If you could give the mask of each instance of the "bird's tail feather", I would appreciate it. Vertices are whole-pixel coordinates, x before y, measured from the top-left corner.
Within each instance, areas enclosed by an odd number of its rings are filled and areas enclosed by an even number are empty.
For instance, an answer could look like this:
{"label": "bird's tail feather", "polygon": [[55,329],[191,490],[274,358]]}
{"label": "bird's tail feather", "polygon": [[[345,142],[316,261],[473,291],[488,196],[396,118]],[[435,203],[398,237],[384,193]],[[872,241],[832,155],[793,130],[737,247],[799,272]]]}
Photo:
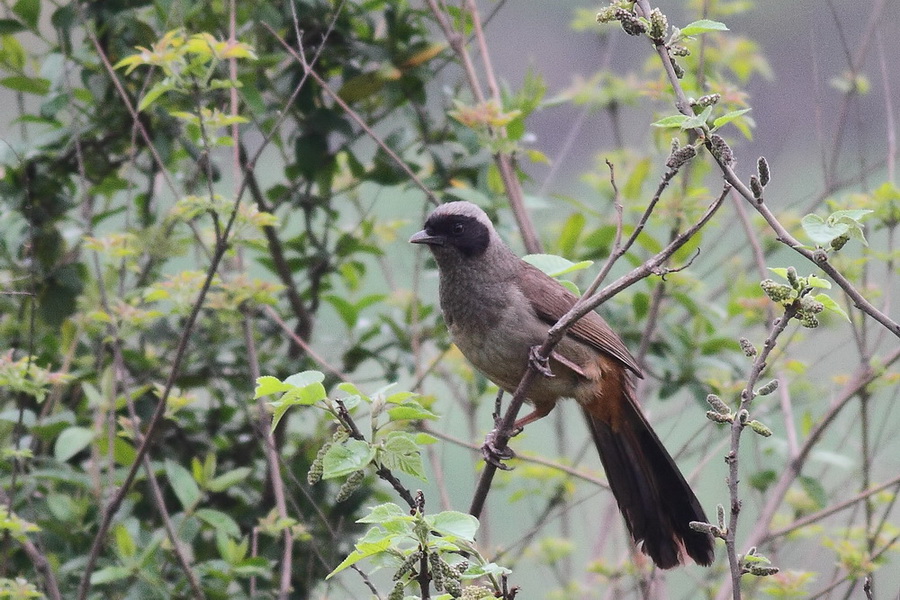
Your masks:
{"label": "bird's tail feather", "polygon": [[612,399],[606,398],[582,407],[606,472],[610,487],[624,516],[629,531],[635,542],[643,542],[642,550],[661,568],[668,569],[680,564],[684,552],[700,565],[709,565],[715,557],[712,536],[690,529],[690,521],[706,522],[707,518],[696,496],[637,405],[630,384],[619,387],[626,397],[616,404],[620,407],[613,422],[608,421],[608,414],[596,416],[589,411],[591,406],[601,406]]}

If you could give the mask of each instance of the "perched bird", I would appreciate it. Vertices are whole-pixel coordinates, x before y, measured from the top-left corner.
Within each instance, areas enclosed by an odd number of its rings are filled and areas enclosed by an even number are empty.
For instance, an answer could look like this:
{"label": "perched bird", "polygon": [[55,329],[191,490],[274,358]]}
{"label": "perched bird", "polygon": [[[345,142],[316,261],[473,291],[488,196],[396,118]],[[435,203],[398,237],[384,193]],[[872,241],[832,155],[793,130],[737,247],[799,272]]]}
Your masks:
{"label": "perched bird", "polygon": [[[690,529],[690,521],[708,522],[700,503],[643,414],[635,397],[634,376],[641,377],[640,368],[620,338],[597,313],[589,312],[570,328],[549,359],[550,377],[539,376],[529,390],[527,399],[535,411],[515,422],[517,429],[547,415],[561,398],[574,398],[584,411],[610,485],[631,536],[661,569],[669,569],[681,563],[684,552],[700,565],[710,565],[715,554],[711,535]],[[517,257],[498,235],[484,211],[470,202],[450,202],[437,207],[427,219],[424,228],[408,241],[429,246],[439,269],[440,305],[453,342],[476,368],[501,388],[512,394],[525,374],[532,348],[544,342],[549,328],[572,307],[577,298],[553,278]]]}

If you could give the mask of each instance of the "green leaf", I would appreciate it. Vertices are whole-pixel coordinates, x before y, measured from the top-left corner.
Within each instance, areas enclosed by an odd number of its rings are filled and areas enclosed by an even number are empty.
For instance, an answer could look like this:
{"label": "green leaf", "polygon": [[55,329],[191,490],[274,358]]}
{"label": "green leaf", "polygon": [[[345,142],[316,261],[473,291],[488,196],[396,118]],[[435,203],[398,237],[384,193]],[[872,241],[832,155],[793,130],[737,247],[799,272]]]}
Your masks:
{"label": "green leaf", "polygon": [[372,462],[376,453],[375,449],[368,443],[362,440],[350,439],[343,443],[332,445],[323,459],[323,480],[345,476],[362,469]]}
{"label": "green leaf", "polygon": [[[437,415],[425,408],[415,400],[409,399],[387,411],[392,421],[407,420],[437,419]],[[388,402],[391,402],[389,397]]]}
{"label": "green leaf", "polygon": [[552,277],[558,277],[565,274],[590,267],[594,263],[591,261],[583,261],[574,263],[560,256],[548,254],[531,254],[523,257],[523,260],[533,265]]}
{"label": "green leaf", "polygon": [[290,376],[283,381],[286,384],[298,387],[304,387],[316,383],[321,383],[324,379],[324,374],[319,371],[308,370]]}
{"label": "green leaf", "polygon": [[154,101],[164,94],[176,88],[175,84],[167,81],[163,81],[157,83],[150,88],[141,100],[137,108],[139,111],[143,111],[148,107],[152,105]]}
{"label": "green leaf", "polygon": [[216,477],[209,481],[206,486],[210,491],[217,492],[224,491],[234,486],[245,479],[253,470],[249,467],[239,467]]}
{"label": "green leaf", "polygon": [[719,31],[729,31],[728,27],[723,23],[706,19],[702,19],[691,23],[681,29],[681,33],[682,37],[688,37],[708,32]]}
{"label": "green leaf", "polygon": [[378,458],[381,464],[392,470],[399,470],[427,482],[420,450],[412,435],[402,431],[393,431],[388,435],[378,453]]}
{"label": "green leaf", "polygon": [[200,508],[194,513],[198,518],[217,530],[221,530],[227,535],[231,537],[236,538],[240,536],[240,529],[237,523],[226,513],[216,510],[205,508]]}
{"label": "green leaf", "polygon": [[93,434],[92,430],[82,427],[75,426],[65,429],[56,440],[54,448],[54,456],[58,462],[65,462],[89,446],[93,438]]}
{"label": "green leaf", "polygon": [[851,321],[848,315],[837,303],[837,302],[825,293],[821,293],[814,296],[814,299],[823,304],[825,309],[835,313],[841,316],[849,322]]}
{"label": "green leaf", "polygon": [[391,538],[387,537],[375,542],[365,542],[361,541],[356,544],[356,549],[330,573],[326,577],[326,581],[336,574],[363,559],[373,555],[378,554],[388,549],[392,542]]}
{"label": "green leaf", "polygon": [[0,19],[0,36],[4,36],[13,34],[18,33],[26,29],[20,22],[13,19]]}
{"label": "green leaf", "polygon": [[[818,277],[814,275],[810,275],[806,277],[807,285],[810,287],[826,289],[831,289],[832,285],[829,281]],[[786,273],[785,276],[786,279]]]}
{"label": "green leaf", "polygon": [[189,471],[184,467],[178,463],[170,459],[166,459],[165,464],[165,472],[173,491],[184,509],[188,510],[194,507],[201,497],[201,492],[199,487]]}
{"label": "green leaf", "polygon": [[416,519],[406,510],[394,503],[385,503],[371,508],[369,514],[357,520],[357,523],[382,524],[399,521],[412,521]]}
{"label": "green leaf", "polygon": [[819,216],[814,214],[808,214],[802,218],[801,224],[807,236],[814,242],[819,245],[827,245],[834,239],[844,234],[849,230],[850,226],[845,223],[836,223],[832,226]]}
{"label": "green leaf", "polygon": [[37,29],[39,23],[41,0],[19,0],[13,5],[12,12],[18,16],[32,29]]}
{"label": "green leaf", "polygon": [[113,566],[100,569],[93,573],[90,578],[90,582],[95,585],[113,582],[130,577],[132,575],[132,571],[130,568],[122,566]]}
{"label": "green leaf", "polygon": [[565,255],[570,255],[574,253],[578,241],[584,229],[586,221],[584,214],[580,212],[571,214],[564,224],[558,242],[558,246],[560,254]]}
{"label": "green leaf", "polygon": [[664,128],[682,128],[683,124],[689,117],[679,114],[675,115],[669,116],[652,123],[652,126]]}
{"label": "green leaf", "polygon": [[257,378],[254,399],[257,399],[263,396],[289,391],[293,386],[283,383],[277,378],[270,376],[264,376]]}
{"label": "green leaf", "polygon": [[817,478],[806,476],[801,476],[798,478],[801,486],[809,496],[816,504],[818,508],[823,508],[827,503],[827,494],[821,483]]}
{"label": "green leaf", "polygon": [[681,125],[681,129],[686,130],[700,128],[706,126],[712,113],[713,106],[708,106],[700,113],[687,118]]}
{"label": "green leaf", "polygon": [[46,79],[36,77],[16,76],[10,76],[0,80],[0,85],[19,92],[36,94],[37,95],[45,95],[49,92],[50,86],[50,81]]}
{"label": "green leaf", "polygon": [[745,109],[737,110],[729,112],[721,116],[714,120],[713,125],[715,128],[719,128],[745,114],[751,110],[753,110],[749,108]]}
{"label": "green leaf", "polygon": [[471,515],[455,511],[446,511],[433,515],[425,516],[431,529],[443,535],[465,540],[473,543],[479,524],[479,520]]}

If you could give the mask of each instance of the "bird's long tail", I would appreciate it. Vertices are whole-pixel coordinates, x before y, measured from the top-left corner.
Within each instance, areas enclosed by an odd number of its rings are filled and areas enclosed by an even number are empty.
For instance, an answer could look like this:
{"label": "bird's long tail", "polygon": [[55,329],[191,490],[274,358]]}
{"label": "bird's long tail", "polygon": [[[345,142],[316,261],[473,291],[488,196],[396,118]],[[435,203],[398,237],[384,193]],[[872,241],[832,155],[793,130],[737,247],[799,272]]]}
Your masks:
{"label": "bird's long tail", "polygon": [[[707,522],[706,516],[693,491],[642,413],[634,398],[633,386],[624,380],[622,385],[613,387],[624,396],[617,399],[603,397],[582,405],[612,491],[623,514],[629,531],[635,542],[643,542],[642,549],[660,568],[667,569],[680,565],[684,552],[700,565],[710,565],[714,558],[713,539],[707,534],[693,530],[688,526],[691,521]],[[613,386],[603,386],[608,390]]]}

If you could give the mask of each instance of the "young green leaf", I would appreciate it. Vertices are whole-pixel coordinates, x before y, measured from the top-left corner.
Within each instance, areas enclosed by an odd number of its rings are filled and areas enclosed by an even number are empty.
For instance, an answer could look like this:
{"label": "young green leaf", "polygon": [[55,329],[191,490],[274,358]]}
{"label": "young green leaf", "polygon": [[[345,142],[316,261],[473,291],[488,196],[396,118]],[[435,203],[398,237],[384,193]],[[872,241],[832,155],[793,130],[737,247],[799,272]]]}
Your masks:
{"label": "young green leaf", "polygon": [[343,443],[333,445],[323,459],[323,479],[330,479],[348,475],[367,466],[374,458],[376,453],[374,448],[368,443],[362,440],[350,439]]}
{"label": "young green leaf", "polygon": [[688,37],[704,33],[716,31],[729,31],[728,27],[723,23],[706,19],[702,19],[691,23],[682,28],[680,33],[682,37]]}

